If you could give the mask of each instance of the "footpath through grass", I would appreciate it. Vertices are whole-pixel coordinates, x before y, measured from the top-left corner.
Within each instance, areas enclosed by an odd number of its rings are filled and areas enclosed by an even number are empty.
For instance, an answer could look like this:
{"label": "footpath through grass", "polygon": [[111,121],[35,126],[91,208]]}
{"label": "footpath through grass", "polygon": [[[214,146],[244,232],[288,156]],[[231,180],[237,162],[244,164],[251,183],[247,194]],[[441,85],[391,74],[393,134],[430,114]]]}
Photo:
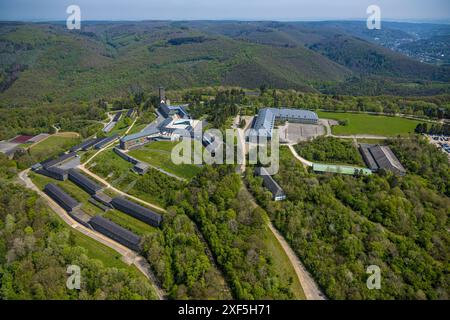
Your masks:
{"label": "footpath through grass", "polygon": [[353,135],[360,134],[387,136],[408,135],[415,132],[413,131],[420,122],[419,121],[398,117],[382,116],[369,114],[347,113],[324,112],[317,112],[320,118],[339,120],[347,120],[347,125],[332,126],[332,131],[334,135]]}
{"label": "footpath through grass", "polygon": [[[171,154],[172,150],[179,142],[173,142],[159,141],[150,143],[143,147],[129,152],[130,155],[140,160],[148,163],[154,166],[162,169],[177,176],[185,179],[190,180],[202,170],[201,166],[190,164],[182,164],[178,165],[174,164],[171,158]],[[194,143],[199,143],[195,141]]]}

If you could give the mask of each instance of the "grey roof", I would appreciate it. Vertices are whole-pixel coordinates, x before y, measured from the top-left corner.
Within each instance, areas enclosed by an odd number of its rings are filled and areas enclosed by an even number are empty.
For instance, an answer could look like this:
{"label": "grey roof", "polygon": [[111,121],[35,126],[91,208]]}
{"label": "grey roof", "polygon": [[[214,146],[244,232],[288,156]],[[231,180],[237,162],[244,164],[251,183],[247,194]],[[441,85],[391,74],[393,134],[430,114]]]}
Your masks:
{"label": "grey roof", "polygon": [[47,176],[51,178],[63,181],[67,178],[67,172],[58,168],[54,168],[52,167],[48,169],[40,168],[35,171],[39,174],[41,174]]}
{"label": "grey roof", "polygon": [[360,145],[360,150],[363,157],[368,167],[375,171],[382,168],[383,169],[389,170],[401,175],[406,173],[406,170],[392,151],[388,146],[374,145]]}
{"label": "grey roof", "polygon": [[112,121],[106,125],[102,131],[105,133],[109,133],[115,126],[118,123],[114,121]]}
{"label": "grey roof", "polygon": [[262,177],[264,186],[271,192],[274,197],[278,197],[286,195],[281,187],[273,178],[267,171],[265,167],[260,167],[256,169],[257,176],[258,175]]}
{"label": "grey roof", "polygon": [[295,121],[300,121],[317,122],[319,118],[316,113],[308,110],[283,108],[282,109],[272,108],[264,108],[260,110],[253,126],[254,131],[250,131],[250,135],[264,136],[271,137],[275,122],[276,119],[279,119]]}
{"label": "grey roof", "polygon": [[73,152],[81,150],[85,148],[87,148],[94,145],[98,140],[99,139],[91,138],[71,148],[70,151]]}
{"label": "grey roof", "polygon": [[271,136],[271,133],[273,129],[275,121],[275,115],[270,108],[264,108],[259,111],[258,116],[254,124],[253,129],[258,130],[258,135],[262,135]]}
{"label": "grey roof", "polygon": [[389,147],[385,146],[380,146],[378,145],[369,149],[370,152],[373,156],[377,165],[381,168],[387,169],[398,173],[402,174],[406,173],[406,171],[397,158],[393,153]]}
{"label": "grey roof", "polygon": [[319,119],[316,113],[308,110],[299,109],[283,108],[279,109],[275,108],[271,108],[272,113],[274,114],[276,118],[280,118],[294,120],[309,120],[316,121]]}
{"label": "grey roof", "polygon": [[60,155],[59,157],[55,159],[47,160],[41,163],[45,169],[48,169],[50,167],[55,166],[63,162],[73,158],[77,156],[78,155],[74,152],[70,152],[70,153]]}
{"label": "grey roof", "polygon": [[136,251],[140,251],[140,237],[128,230],[107,219],[100,216],[96,216],[91,219],[89,223],[93,229],[105,235],[129,248]]}
{"label": "grey roof", "polygon": [[188,117],[188,114],[185,108],[188,105],[173,105],[175,106],[168,105],[165,103],[161,103],[160,106],[160,112],[166,117],[168,117],[172,111],[183,117]]}
{"label": "grey roof", "polygon": [[119,210],[132,216],[135,218],[153,226],[159,226],[162,220],[162,216],[144,207],[126,199],[119,197],[115,197],[117,198],[112,199],[111,203],[115,209]]}
{"label": "grey roof", "polygon": [[147,130],[137,133],[126,136],[121,139],[121,142],[127,142],[136,139],[153,135],[159,133],[159,129],[155,128],[152,127]]}
{"label": "grey roof", "polygon": [[131,116],[134,112],[134,108],[130,108],[132,109],[129,109],[126,115],[126,117],[131,117]]}
{"label": "grey roof", "polygon": [[173,119],[171,118],[167,118],[161,122],[158,126],[159,131],[160,130],[164,130],[166,126],[170,124],[171,123]]}
{"label": "grey roof", "polygon": [[379,169],[379,167],[376,162],[369,150],[373,145],[367,144],[360,144],[360,153],[361,153],[366,164],[371,170],[375,171]]}
{"label": "grey roof", "polygon": [[101,186],[90,179],[75,169],[71,169],[68,173],[69,180],[70,180],[86,191],[87,193],[92,194],[90,195],[95,194],[102,189],[102,186]]}
{"label": "grey roof", "polygon": [[44,192],[48,195],[63,208],[67,211],[69,212],[76,208],[80,206],[80,203],[78,202],[60,188],[57,186],[53,184],[47,184],[44,188]]}
{"label": "grey roof", "polygon": [[96,149],[100,149],[104,146],[113,141],[119,138],[119,136],[118,134],[114,134],[114,135],[104,138],[102,138],[99,142],[95,144],[94,148]]}
{"label": "grey roof", "polygon": [[148,164],[144,162],[139,162],[137,163],[136,163],[135,167],[142,170],[147,170],[149,168],[149,164]]}
{"label": "grey roof", "polygon": [[122,112],[118,112],[117,115],[116,113],[112,121],[114,122],[118,122],[120,119],[122,115]]}

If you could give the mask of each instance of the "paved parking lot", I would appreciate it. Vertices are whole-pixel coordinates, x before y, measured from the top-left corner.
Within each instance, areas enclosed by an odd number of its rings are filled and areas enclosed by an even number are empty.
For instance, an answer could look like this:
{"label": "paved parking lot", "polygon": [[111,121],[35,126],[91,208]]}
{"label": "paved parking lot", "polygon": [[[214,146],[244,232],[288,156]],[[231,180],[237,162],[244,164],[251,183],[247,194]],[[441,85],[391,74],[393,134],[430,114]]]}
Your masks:
{"label": "paved parking lot", "polygon": [[281,127],[280,140],[287,143],[298,143],[302,141],[307,141],[319,136],[325,135],[325,129],[322,125],[317,125],[294,123],[287,123],[285,126]]}

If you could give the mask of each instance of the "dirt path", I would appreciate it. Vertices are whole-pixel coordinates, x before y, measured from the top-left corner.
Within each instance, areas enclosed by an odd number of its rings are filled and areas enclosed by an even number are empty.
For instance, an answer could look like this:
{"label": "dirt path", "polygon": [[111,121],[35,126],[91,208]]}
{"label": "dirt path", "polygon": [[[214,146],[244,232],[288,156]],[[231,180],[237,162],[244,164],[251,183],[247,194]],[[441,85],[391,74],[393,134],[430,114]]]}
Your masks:
{"label": "dirt path", "polygon": [[269,227],[272,232],[277,239],[280,244],[283,248],[286,254],[291,262],[298,277],[304,292],[307,300],[325,300],[326,298],[319,288],[310,274],[281,234],[279,232],[273,225],[269,220]]}
{"label": "dirt path", "polygon": [[129,265],[134,264],[144,275],[151,283],[159,299],[164,300],[166,295],[162,289],[158,287],[156,279],[151,270],[149,265],[146,260],[135,252],[127,248],[105,236],[90,229],[82,225],[73,219],[55,202],[37,187],[28,176],[29,169],[19,172],[19,178],[24,184],[28,188],[38,193],[47,203],[52,210],[67,224],[74,229],[91,238],[107,246],[122,255],[124,262]]}
{"label": "dirt path", "polygon": [[303,165],[308,167],[312,167],[313,165],[314,164],[310,161],[309,161],[298,155],[293,146],[294,145],[289,144],[288,146],[291,152],[294,156],[297,159],[302,162]]}
{"label": "dirt path", "polygon": [[382,136],[365,134],[347,135],[334,135],[332,132],[331,126],[329,122],[329,121],[333,121],[335,120],[324,119],[320,119],[320,124],[326,127],[326,136],[328,137],[332,137],[344,139],[365,139],[384,140],[389,138],[390,137]]}
{"label": "dirt path", "polygon": [[[290,262],[293,267],[295,272],[302,287],[304,293],[307,300],[325,300],[326,298],[310,274],[306,269],[300,260],[284,238],[280,233],[273,225],[269,218],[267,217],[268,222],[268,226],[270,230],[273,234],[283,249]],[[251,200],[251,206],[257,207],[258,205],[252,195],[248,190],[243,181],[243,187],[245,191],[249,196]]]}

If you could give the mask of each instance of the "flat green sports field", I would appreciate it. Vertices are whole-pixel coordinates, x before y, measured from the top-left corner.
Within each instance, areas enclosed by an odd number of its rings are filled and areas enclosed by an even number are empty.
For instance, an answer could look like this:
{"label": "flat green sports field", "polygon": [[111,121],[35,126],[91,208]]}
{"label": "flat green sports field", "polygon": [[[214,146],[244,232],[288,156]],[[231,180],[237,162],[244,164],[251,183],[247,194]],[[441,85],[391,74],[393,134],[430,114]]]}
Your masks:
{"label": "flat green sports field", "polygon": [[366,114],[350,113],[322,112],[318,112],[319,118],[339,120],[347,120],[348,124],[345,126],[333,126],[332,129],[333,134],[338,135],[352,135],[361,134],[387,136],[408,135],[415,132],[413,131],[420,122],[421,121],[412,120],[399,117],[382,116]]}

